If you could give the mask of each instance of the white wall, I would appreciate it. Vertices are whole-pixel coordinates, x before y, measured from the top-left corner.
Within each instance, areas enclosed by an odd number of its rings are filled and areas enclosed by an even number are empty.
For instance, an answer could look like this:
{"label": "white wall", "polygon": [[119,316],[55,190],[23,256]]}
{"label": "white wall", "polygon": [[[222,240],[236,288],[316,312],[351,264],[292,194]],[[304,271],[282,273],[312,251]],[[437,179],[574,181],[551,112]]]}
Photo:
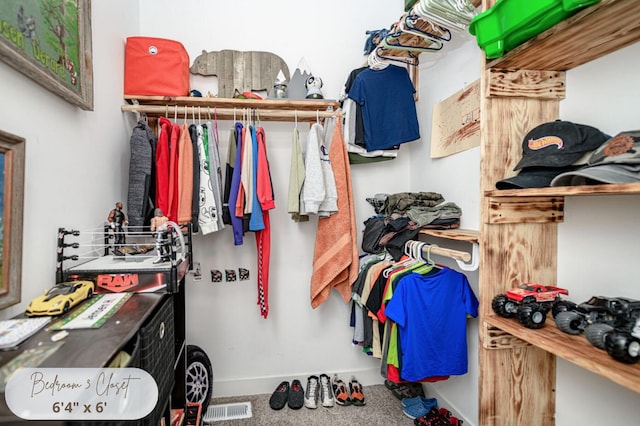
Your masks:
{"label": "white wall", "polygon": [[[250,393],[271,393],[280,381],[298,378],[305,383],[308,374],[339,373],[347,380],[352,373],[365,384],[381,381],[377,361],[362,354],[361,348],[351,345],[352,330],[349,326],[350,307],[334,292],[328,300],[315,310],[310,307],[310,281],[317,220],[295,224],[287,214],[286,206],[293,123],[262,122],[267,134],[267,146],[277,207],[271,214],[272,246],[269,293],[270,312],[267,320],[261,318],[256,301],[256,261],[254,236],[249,233],[243,246],[234,246],[231,229],[195,238],[194,260],[200,262],[204,277],[201,282],[188,282],[187,340],[204,348],[214,363],[214,396]],[[140,35],[163,37],[182,41],[192,60],[204,50],[211,51],[229,49],[273,52],[283,58],[292,73],[303,56],[311,71],[324,80],[323,94],[328,99],[337,99],[350,71],[365,63],[363,50],[368,31],[387,27],[402,14],[403,5],[401,1],[385,2],[327,0],[310,8],[295,0],[227,2],[222,9],[217,2],[185,0],[177,8],[173,0],[140,0]],[[401,150],[399,158],[391,162],[353,166],[352,175],[358,225],[375,212],[364,199],[378,192],[400,192],[409,188],[407,150]],[[209,270],[237,269],[243,267],[251,270],[251,281],[211,284]],[[219,124],[224,156],[232,122],[228,121]],[[192,78],[193,87],[206,94],[208,81],[203,78]],[[306,138],[308,125],[300,125],[302,141]]]}
{"label": "white wall", "polygon": [[0,316],[6,318],[22,312],[27,303],[55,283],[55,260],[58,227],[86,230],[93,230],[102,225],[117,200],[125,199],[128,171],[128,126],[120,110],[122,101],[124,46],[122,34],[136,33],[139,20],[135,3],[127,0],[93,2],[92,15],[93,47],[94,99],[95,108],[93,112],[83,111],[50,92],[4,63],[0,61],[0,129],[26,139],[25,189],[22,282],[22,303],[1,311]]}

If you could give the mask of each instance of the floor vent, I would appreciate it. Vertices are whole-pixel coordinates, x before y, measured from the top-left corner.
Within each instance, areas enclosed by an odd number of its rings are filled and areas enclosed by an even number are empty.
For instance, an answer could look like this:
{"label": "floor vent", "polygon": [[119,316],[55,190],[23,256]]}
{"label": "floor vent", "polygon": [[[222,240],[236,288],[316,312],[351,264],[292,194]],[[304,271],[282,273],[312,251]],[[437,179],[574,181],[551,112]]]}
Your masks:
{"label": "floor vent", "polygon": [[252,418],[251,402],[242,402],[238,403],[222,404],[209,406],[203,419],[205,423],[210,423],[218,421]]}

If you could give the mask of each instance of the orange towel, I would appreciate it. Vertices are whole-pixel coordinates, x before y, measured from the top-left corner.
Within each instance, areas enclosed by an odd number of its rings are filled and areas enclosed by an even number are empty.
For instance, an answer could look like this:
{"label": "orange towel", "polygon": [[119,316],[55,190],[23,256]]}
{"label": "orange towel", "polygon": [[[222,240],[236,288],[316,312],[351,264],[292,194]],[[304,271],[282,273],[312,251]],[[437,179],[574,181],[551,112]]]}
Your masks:
{"label": "orange towel", "polygon": [[335,179],[338,198],[338,212],[326,218],[319,218],[318,222],[313,261],[313,271],[311,279],[311,305],[314,309],[327,300],[333,287],[338,291],[346,304],[351,298],[351,287],[358,275],[358,253],[356,227],[349,162],[339,120],[336,120],[329,150],[329,156]]}

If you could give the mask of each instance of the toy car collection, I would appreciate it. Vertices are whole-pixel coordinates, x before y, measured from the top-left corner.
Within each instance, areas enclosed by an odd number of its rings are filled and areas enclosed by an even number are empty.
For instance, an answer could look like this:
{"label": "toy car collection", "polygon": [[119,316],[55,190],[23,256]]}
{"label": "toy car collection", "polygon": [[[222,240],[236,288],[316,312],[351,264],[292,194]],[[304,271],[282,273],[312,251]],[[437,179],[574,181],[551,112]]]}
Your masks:
{"label": "toy car collection", "polygon": [[29,316],[59,315],[67,312],[73,307],[83,301],[92,297],[94,290],[94,283],[91,281],[73,281],[59,283],[50,288],[42,295],[32,300],[27,307],[25,314]]}
{"label": "toy car collection", "polygon": [[564,306],[565,311],[556,313],[555,322],[559,329],[569,334],[577,335],[584,331],[589,342],[601,349],[605,349],[604,334],[616,328],[628,328],[630,321],[635,323],[635,319],[640,313],[640,301],[624,298],[615,298],[595,296],[580,304],[568,304]]}
{"label": "toy car collection", "polygon": [[495,313],[506,318],[510,318],[517,317],[521,324],[528,328],[537,329],[543,327],[545,322],[547,313],[551,310],[555,302],[559,300],[559,296],[563,294],[568,296],[568,291],[562,288],[532,283],[524,283],[518,287],[509,290],[504,294],[499,294],[495,296],[492,302],[492,307]]}

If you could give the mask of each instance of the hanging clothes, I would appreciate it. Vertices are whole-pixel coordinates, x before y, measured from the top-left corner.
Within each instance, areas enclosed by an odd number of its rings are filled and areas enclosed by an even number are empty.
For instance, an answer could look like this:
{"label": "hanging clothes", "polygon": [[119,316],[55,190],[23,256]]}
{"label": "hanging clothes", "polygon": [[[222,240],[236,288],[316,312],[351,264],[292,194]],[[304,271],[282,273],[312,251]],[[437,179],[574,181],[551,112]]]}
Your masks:
{"label": "hanging clothes", "polygon": [[400,279],[385,309],[386,316],[397,324],[399,341],[402,349],[400,376],[406,381],[419,381],[427,377],[449,375],[459,375],[467,373],[468,368],[466,330],[467,315],[476,317],[478,313],[478,300],[472,290],[465,275],[448,268],[438,268],[435,272],[424,275],[413,273]]}
{"label": "hanging clothes", "polygon": [[198,140],[203,138],[202,130],[202,126],[193,124],[189,126],[189,132],[191,144],[192,166],[192,181],[191,208],[191,218],[193,233],[199,233],[199,206],[200,202],[199,198],[200,194],[200,157],[198,147]]}
{"label": "hanging clothes", "polygon": [[178,145],[178,199],[177,214],[178,224],[183,224],[191,222],[192,218],[193,177],[193,148],[188,125],[185,121],[182,125]]}
{"label": "hanging clothes", "polygon": [[266,133],[262,127],[258,127],[256,134],[257,149],[256,154],[257,158],[256,179],[256,203],[260,205],[261,210],[263,227],[255,233],[257,254],[257,271],[258,303],[261,315],[266,319],[269,311],[268,297],[269,285],[270,253],[270,225],[269,210],[275,209],[275,202],[273,193],[273,189],[266,147]]}
{"label": "hanging clothes", "polygon": [[330,152],[332,138],[334,137],[334,129],[337,119],[330,119],[325,122],[325,126],[323,130],[323,134],[322,141],[319,147],[319,152],[323,179],[325,191],[325,195],[318,209],[318,215],[322,217],[327,217],[337,212],[338,208],[337,203],[338,198],[335,178],[331,163]]}
{"label": "hanging clothes", "polygon": [[258,172],[258,144],[256,128],[254,126],[250,126],[250,135],[252,142],[252,151],[251,159],[252,163],[250,166],[252,173],[250,184],[251,188],[250,192],[252,199],[249,224],[249,230],[254,232],[264,229],[264,224],[262,216],[262,208],[258,198],[257,190]]}
{"label": "hanging clothes", "polygon": [[300,203],[301,192],[305,178],[305,167],[303,153],[300,145],[299,136],[299,131],[296,125],[293,131],[292,140],[292,148],[290,170],[289,176],[288,199],[288,212],[294,222],[304,222],[310,220],[308,215],[301,214]]}
{"label": "hanging clothes", "polygon": [[367,151],[383,150],[392,148],[401,144],[413,141],[420,138],[415,101],[413,97],[415,89],[406,69],[395,65],[388,65],[387,67],[377,70],[369,68],[356,75],[348,96],[361,106],[365,133],[365,142]]}
{"label": "hanging clothes", "polygon": [[162,210],[163,214],[168,216],[169,212],[169,195],[170,163],[170,139],[171,123],[169,119],[162,117],[159,120],[159,127],[158,140],[155,160],[156,164],[156,191],[155,206]]}
{"label": "hanging clothes", "polygon": [[228,203],[230,214],[230,218],[233,231],[234,241],[234,245],[243,245],[243,213],[240,217],[236,215],[236,206],[241,186],[241,181],[242,150],[244,126],[240,123],[236,123],[235,128],[236,126],[237,143],[236,152],[231,183]]}
{"label": "hanging clothes", "polygon": [[179,155],[180,153],[179,142],[182,130],[180,125],[174,122],[171,125],[169,150],[170,148],[169,169],[169,180],[168,197],[169,203],[168,208],[169,212],[165,214],[171,222],[179,223],[178,218],[179,196]]}
{"label": "hanging clothes", "polygon": [[[223,220],[225,224],[232,225],[232,220],[229,206],[231,190],[231,186],[234,172],[234,165],[236,156],[238,139],[237,129],[235,124],[229,132],[227,156],[225,163],[225,176],[224,183],[223,206]],[[233,205],[235,206],[235,201]]]}
{"label": "hanging clothes", "polygon": [[204,143],[206,134],[208,143],[208,131],[199,124],[197,127],[197,144],[199,163],[198,171],[199,175],[199,197],[196,198],[199,204],[199,210],[198,219],[199,227],[203,235],[209,234],[218,230],[218,214],[210,179],[210,171]]}
{"label": "hanging clothes", "polygon": [[311,280],[311,306],[315,308],[328,299],[331,290],[336,289],[346,304],[351,298],[351,286],[357,278],[359,269],[358,258],[357,235],[350,170],[340,124],[337,120],[333,117],[333,128],[330,153],[332,172],[336,180],[337,203],[337,213],[325,218],[319,218],[314,251],[313,270]]}
{"label": "hanging clothes", "polygon": [[317,214],[320,206],[325,196],[325,191],[323,173],[321,164],[319,146],[323,136],[323,131],[322,126],[318,123],[313,123],[307,136],[307,140],[305,152],[305,180],[301,191],[304,211],[310,214]]}
{"label": "hanging clothes", "polygon": [[152,214],[154,206],[154,201],[152,197],[152,187],[154,187],[152,178],[153,174],[154,154],[156,147],[157,139],[153,131],[148,125],[146,121],[140,120],[133,129],[130,139],[130,156],[129,177],[127,207],[129,226],[134,227],[142,227]]}
{"label": "hanging clothes", "polygon": [[[217,225],[217,230],[225,229],[225,222],[223,218],[223,208],[222,193],[223,189],[222,178],[222,168],[219,150],[219,139],[216,120],[214,123],[208,122],[206,126],[206,131],[208,143],[205,151],[208,152],[209,175],[210,185],[214,196],[215,214]],[[232,144],[235,146],[235,142]],[[231,146],[228,148],[231,150]]]}

